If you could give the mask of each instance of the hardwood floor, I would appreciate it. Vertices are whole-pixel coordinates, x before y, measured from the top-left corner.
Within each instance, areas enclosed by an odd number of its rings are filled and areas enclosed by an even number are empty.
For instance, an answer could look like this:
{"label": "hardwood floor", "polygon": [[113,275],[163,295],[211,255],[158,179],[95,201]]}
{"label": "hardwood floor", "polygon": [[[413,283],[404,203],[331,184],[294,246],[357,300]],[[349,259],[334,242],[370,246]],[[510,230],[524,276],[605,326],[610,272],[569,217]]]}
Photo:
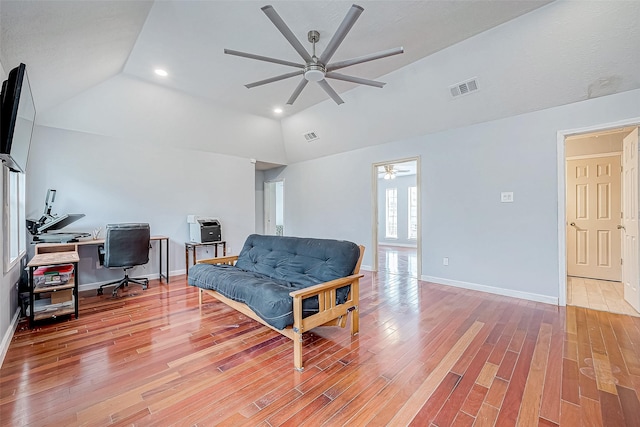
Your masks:
{"label": "hardwood floor", "polygon": [[0,372],[0,424],[4,426],[142,425],[147,426],[189,425],[264,426],[337,425],[488,426],[635,426],[640,425],[640,318],[575,307],[559,307],[427,283],[399,275],[367,273],[361,283],[361,334],[352,338],[347,328],[319,328],[304,336],[304,372],[293,371],[293,350],[289,340],[210,298],[199,308],[196,289],[187,286],[184,277],[172,278],[171,286],[153,282],[147,291],[131,288],[132,295],[113,300],[109,296],[81,295],[79,318],[29,329],[22,322],[13,339]]}

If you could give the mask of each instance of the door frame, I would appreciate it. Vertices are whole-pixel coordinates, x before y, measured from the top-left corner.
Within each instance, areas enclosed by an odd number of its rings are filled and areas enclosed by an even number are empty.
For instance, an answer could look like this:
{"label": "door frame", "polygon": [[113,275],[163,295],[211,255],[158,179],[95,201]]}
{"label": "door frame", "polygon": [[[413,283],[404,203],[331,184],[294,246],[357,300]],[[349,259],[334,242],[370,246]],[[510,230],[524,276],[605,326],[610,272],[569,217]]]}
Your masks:
{"label": "door frame", "polygon": [[[268,230],[267,222],[270,215],[272,215],[274,222],[276,219],[277,201],[275,186],[277,183],[281,182],[283,187],[282,201],[283,209],[284,211],[284,187],[285,181],[284,177],[279,179],[269,180],[264,182],[263,187],[264,191],[263,206],[263,226],[264,234],[267,234]],[[273,205],[274,207],[273,212],[271,212],[270,203],[269,203],[273,194]],[[268,190],[268,188],[274,186],[273,192]],[[284,229],[283,232],[284,235]]]}
{"label": "door frame", "polygon": [[418,237],[416,241],[417,273],[416,279],[421,280],[422,274],[422,236],[423,232],[422,223],[422,202],[421,179],[421,160],[420,156],[377,162],[372,165],[372,191],[371,195],[372,199],[372,251],[373,257],[371,269],[374,273],[378,271],[378,223],[379,219],[378,212],[378,168],[385,165],[416,161],[416,166],[417,207],[417,217]]}
{"label": "door frame", "polygon": [[[558,202],[557,232],[558,240],[558,256],[559,262],[558,269],[559,275],[558,279],[559,283],[558,306],[566,306],[567,296],[567,261],[566,256],[567,252],[566,241],[566,168],[565,139],[569,136],[605,131],[623,127],[640,126],[640,117],[636,117],[615,122],[604,123],[575,129],[559,130],[557,133],[557,177],[558,186],[557,190]],[[640,198],[640,194],[635,196]]]}

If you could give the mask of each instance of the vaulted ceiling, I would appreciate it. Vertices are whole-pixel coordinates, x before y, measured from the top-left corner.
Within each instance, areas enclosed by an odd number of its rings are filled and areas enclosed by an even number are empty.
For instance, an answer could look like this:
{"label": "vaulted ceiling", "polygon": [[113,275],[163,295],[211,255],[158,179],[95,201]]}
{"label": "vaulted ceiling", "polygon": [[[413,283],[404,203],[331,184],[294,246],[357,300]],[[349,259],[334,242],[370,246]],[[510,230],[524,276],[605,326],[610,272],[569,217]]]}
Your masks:
{"label": "vaulted ceiling", "polygon": [[[299,62],[300,57],[260,9],[265,1],[23,1],[3,0],[0,7],[2,32],[1,59],[6,69],[24,61],[29,67],[37,110],[44,111],[119,73],[123,73],[173,88],[242,111],[273,118],[273,107],[282,106],[286,117],[326,99],[327,95],[314,84],[308,86],[292,107],[284,105],[301,77],[293,78],[248,90],[244,84],[296,70],[285,66],[225,55],[222,49],[227,48]],[[375,79],[495,26],[547,4],[550,0],[514,1],[371,1],[358,1],[364,11],[334,56],[334,62],[400,46],[404,47],[405,54],[360,64],[341,71],[346,74]],[[272,5],[304,46],[311,50],[307,37],[308,30],[319,30],[318,53],[322,51],[351,6],[351,1],[273,1]],[[354,88],[355,84],[332,80],[331,84],[339,94]],[[170,74],[164,79],[153,74],[154,68],[163,68]],[[366,87],[368,91],[394,90]]]}
{"label": "vaulted ceiling", "polygon": [[[300,80],[300,76],[247,90],[245,84],[292,71],[290,67],[223,54],[225,48],[298,62],[301,58],[261,10],[266,1],[211,1],[165,0],[159,1],[1,0],[0,5],[0,59],[6,72],[21,62],[27,63],[38,114],[47,126],[119,136],[121,127],[136,139],[178,141],[193,148],[246,157],[278,164],[290,163],[550,108],[640,88],[640,1],[541,0],[394,1],[358,0],[364,11],[331,59],[338,61],[401,46],[405,53],[340,70],[346,74],[388,82],[382,89],[333,80],[329,82],[346,102],[337,106],[318,85],[310,82],[292,107],[284,105]],[[308,30],[320,31],[319,54],[323,51],[353,2],[339,1],[275,1],[270,3],[306,48]],[[476,76],[481,89],[469,96],[452,98],[448,87]],[[321,140],[309,144],[303,136],[310,131],[317,132]],[[185,139],[178,128],[195,125],[200,126]],[[175,123],[172,109],[180,108],[182,122]],[[161,78],[152,72],[163,67],[170,75]],[[125,97],[129,111],[118,111]],[[282,115],[273,114],[273,107],[284,107]]]}

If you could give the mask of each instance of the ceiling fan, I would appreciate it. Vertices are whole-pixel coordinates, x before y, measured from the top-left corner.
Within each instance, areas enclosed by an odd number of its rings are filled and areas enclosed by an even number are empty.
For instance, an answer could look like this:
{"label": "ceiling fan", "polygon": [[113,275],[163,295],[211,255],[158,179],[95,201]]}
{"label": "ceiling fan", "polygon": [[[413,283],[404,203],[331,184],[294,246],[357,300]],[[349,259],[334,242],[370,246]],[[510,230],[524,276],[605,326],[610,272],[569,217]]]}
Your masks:
{"label": "ceiling fan", "polygon": [[328,63],[364,9],[360,6],[353,4],[323,52],[318,58],[316,54],[316,44],[320,38],[320,33],[316,30],[308,31],[308,40],[312,45],[312,54],[307,51],[271,5],[264,6],[261,9],[303,59],[305,63],[298,63],[224,48],[224,53],[237,56],[299,68],[300,70],[288,73],[244,85],[248,88],[251,88],[301,75],[303,77],[286,103],[292,105],[310,80],[316,82],[338,105],[344,102],[326,80],[328,78],[382,88],[386,83],[337,73],[335,70],[370,61],[383,58],[405,52],[402,47],[390,49],[338,62]]}
{"label": "ceiling fan", "polygon": [[411,171],[407,169],[405,170],[395,169],[395,166],[392,164],[387,164],[389,165],[384,165],[379,167],[378,172],[380,175],[384,174],[383,178],[386,180],[393,179],[395,179],[397,173],[407,172]]}

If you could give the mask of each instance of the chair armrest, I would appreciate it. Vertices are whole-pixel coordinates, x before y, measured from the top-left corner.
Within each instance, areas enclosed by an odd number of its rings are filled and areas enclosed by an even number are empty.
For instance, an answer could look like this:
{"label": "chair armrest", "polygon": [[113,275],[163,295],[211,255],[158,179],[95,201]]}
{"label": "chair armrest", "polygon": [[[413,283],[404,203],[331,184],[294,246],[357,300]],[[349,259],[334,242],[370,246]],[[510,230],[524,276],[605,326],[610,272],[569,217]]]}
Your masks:
{"label": "chair armrest", "polygon": [[290,292],[290,297],[304,299],[309,297],[314,296],[320,293],[328,290],[340,288],[348,285],[364,276],[362,273],[353,275],[337,279],[295,291]]}
{"label": "chair armrest", "polygon": [[197,263],[200,264],[227,264],[232,265],[237,261],[238,257],[237,255],[233,256],[226,256],[207,259],[198,260]]}

